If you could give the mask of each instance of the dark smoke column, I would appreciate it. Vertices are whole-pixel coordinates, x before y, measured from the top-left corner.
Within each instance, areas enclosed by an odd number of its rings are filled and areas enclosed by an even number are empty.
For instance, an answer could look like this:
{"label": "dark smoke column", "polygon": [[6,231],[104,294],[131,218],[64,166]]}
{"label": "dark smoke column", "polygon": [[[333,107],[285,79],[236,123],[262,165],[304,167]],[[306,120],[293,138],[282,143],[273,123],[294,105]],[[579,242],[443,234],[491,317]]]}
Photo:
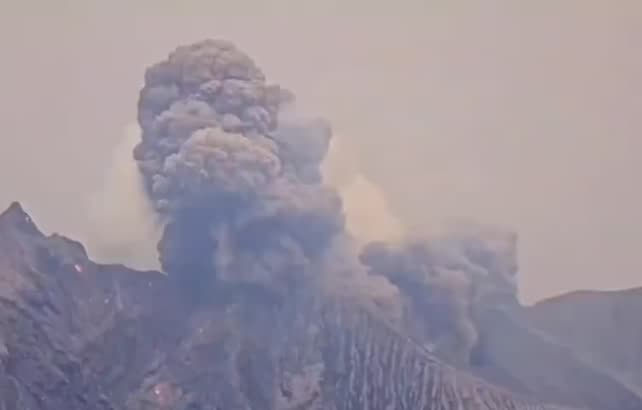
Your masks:
{"label": "dark smoke column", "polygon": [[142,130],[142,140],[133,152],[145,182],[147,192],[157,212],[168,221],[158,248],[162,267],[167,273],[259,284],[277,292],[305,278],[336,233],[343,231],[343,217],[339,195],[322,184],[319,168],[330,143],[331,129],[325,121],[317,119],[302,119],[294,113],[294,95],[278,86],[267,84],[264,74],[247,55],[228,42],[217,40],[206,40],[192,45],[179,47],[165,60],[147,69],[138,107],[138,120]]}
{"label": "dark smoke column", "polygon": [[376,242],[365,245],[359,257],[372,275],[383,275],[399,288],[409,301],[407,312],[414,316],[409,321],[420,326],[419,332],[426,334],[423,338],[432,340],[439,355],[453,363],[469,365],[472,352],[478,341],[477,317],[479,312],[489,306],[513,306],[517,304],[517,235],[509,231],[472,225],[460,227],[445,235],[429,239],[407,239],[399,244]]}

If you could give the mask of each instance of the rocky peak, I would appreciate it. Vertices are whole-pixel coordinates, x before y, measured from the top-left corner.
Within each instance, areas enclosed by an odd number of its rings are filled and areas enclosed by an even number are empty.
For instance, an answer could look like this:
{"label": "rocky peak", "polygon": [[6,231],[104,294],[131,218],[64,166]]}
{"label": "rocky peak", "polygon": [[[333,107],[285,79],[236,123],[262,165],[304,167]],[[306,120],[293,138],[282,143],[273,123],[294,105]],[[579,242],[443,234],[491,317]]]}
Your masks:
{"label": "rocky peak", "polygon": [[12,202],[6,210],[0,214],[0,230],[5,232],[10,231],[17,232],[21,232],[25,234],[38,236],[42,237],[43,235],[35,224],[32,219],[25,211],[19,202]]}

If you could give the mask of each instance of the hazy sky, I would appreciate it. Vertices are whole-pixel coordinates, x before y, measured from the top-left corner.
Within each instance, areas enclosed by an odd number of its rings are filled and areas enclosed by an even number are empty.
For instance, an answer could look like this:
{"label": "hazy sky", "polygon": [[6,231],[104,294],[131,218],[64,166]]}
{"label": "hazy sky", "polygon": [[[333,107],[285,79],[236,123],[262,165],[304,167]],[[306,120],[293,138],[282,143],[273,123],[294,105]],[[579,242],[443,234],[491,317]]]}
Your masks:
{"label": "hazy sky", "polygon": [[208,37],[228,38],[251,55],[271,79],[293,89],[308,108],[331,119],[338,135],[354,144],[364,173],[383,188],[393,212],[408,226],[429,228],[450,217],[471,217],[512,227],[520,233],[521,289],[526,302],[575,288],[614,288],[642,285],[642,260],[638,255],[642,237],[642,163],[638,159],[642,152],[642,2],[624,0],[526,1],[302,1],[110,1],[0,1],[0,206],[18,198],[44,228],[74,235],[86,224],[85,197],[100,180],[127,125],[135,121],[137,97],[145,67],[165,56],[175,46]]}

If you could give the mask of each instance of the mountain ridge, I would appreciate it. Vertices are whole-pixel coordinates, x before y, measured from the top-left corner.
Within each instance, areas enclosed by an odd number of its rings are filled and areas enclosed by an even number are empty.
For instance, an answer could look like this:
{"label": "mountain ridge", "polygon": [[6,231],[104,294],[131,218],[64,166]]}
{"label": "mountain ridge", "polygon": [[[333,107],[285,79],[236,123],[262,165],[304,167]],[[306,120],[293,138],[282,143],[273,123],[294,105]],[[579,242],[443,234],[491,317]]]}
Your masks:
{"label": "mountain ridge", "polygon": [[625,383],[638,393],[642,392],[642,320],[637,313],[642,309],[642,288],[626,289],[600,292],[590,291],[579,291],[544,300],[527,309],[528,319],[532,326],[548,334],[559,343],[568,346],[573,346],[581,357]]}
{"label": "mountain ridge", "polygon": [[220,408],[231,409],[493,409],[561,409],[528,401],[475,377],[455,370],[394,331],[344,297],[332,300],[312,289],[304,290],[282,307],[268,301],[248,303],[246,290],[228,291],[229,299],[195,305],[171,278],[156,272],[138,272],[119,265],[101,265],[91,262],[82,244],[58,235],[45,236],[17,202],[0,216],[0,330],[2,409],[191,409]]}

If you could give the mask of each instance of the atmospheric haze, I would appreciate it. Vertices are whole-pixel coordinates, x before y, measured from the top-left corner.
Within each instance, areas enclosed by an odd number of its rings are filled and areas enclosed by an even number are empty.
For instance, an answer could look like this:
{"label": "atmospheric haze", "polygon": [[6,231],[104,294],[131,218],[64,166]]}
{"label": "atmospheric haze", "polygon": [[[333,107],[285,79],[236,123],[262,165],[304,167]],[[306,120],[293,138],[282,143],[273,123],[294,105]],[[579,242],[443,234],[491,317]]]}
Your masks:
{"label": "atmospheric haze", "polygon": [[[207,38],[227,38],[255,58],[269,78],[293,90],[303,114],[321,115],[330,121],[334,135],[322,170],[341,195],[348,229],[360,238],[399,239],[401,231],[436,232],[447,221],[462,218],[518,233],[520,294],[526,302],[576,288],[613,288],[640,285],[641,262],[636,247],[642,240],[642,221],[638,216],[642,201],[636,178],[642,171],[637,160],[642,102],[642,59],[635,47],[642,35],[640,2],[579,2],[522,4],[506,1],[460,6],[450,2],[419,3],[411,0],[387,4],[355,1],[304,3],[278,1],[267,8],[259,2],[185,2],[178,11],[163,3],[117,2],[102,5],[70,0],[54,10],[47,2],[4,2],[0,16],[0,43],[4,51],[0,119],[2,133],[0,202],[20,200],[47,230],[64,232],[87,243],[91,253],[103,260],[120,259],[137,267],[154,267],[157,241],[166,222],[163,215],[146,220],[153,203],[137,189],[143,182],[128,152],[140,137],[139,130],[122,132],[134,120],[144,72],[150,63],[163,60],[174,47]],[[138,252],[130,252],[136,242],[147,244]],[[109,203],[107,197],[123,198]]]}

